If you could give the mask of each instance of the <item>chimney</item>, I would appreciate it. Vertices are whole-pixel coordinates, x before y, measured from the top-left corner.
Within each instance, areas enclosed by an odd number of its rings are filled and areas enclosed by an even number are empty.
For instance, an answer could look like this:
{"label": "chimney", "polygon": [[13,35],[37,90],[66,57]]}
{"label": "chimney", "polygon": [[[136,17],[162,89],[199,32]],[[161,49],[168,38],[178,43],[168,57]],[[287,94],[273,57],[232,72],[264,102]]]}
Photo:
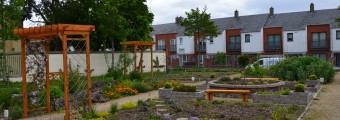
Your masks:
{"label": "chimney", "polygon": [[235,9],[234,16],[236,18],[240,17],[239,16],[239,12],[236,10]]}
{"label": "chimney", "polygon": [[313,13],[314,11],[314,4],[312,2],[310,5],[310,13]]}
{"label": "chimney", "polygon": [[177,24],[179,24],[183,21],[183,17],[182,16],[178,16],[180,17],[177,17]]}
{"label": "chimney", "polygon": [[274,14],[274,8],[272,6],[270,9],[270,14],[268,15],[273,16]]}
{"label": "chimney", "polygon": [[179,17],[176,17],[175,19],[175,23],[178,24],[179,24]]}

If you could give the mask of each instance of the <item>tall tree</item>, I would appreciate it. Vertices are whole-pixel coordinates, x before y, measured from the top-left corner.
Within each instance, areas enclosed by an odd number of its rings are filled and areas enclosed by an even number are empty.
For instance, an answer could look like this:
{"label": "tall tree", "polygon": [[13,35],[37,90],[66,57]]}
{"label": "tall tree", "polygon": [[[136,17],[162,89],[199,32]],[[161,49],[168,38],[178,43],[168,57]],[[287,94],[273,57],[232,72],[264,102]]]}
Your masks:
{"label": "tall tree", "polygon": [[[336,18],[335,20],[338,24],[339,27],[340,25],[340,18]],[[340,10],[340,6],[339,5],[337,9]]]}
{"label": "tall tree", "polygon": [[[185,27],[184,35],[191,36],[197,36],[196,41],[198,42],[197,45],[199,45],[199,43],[205,41],[203,40],[213,39],[213,37],[217,37],[218,34],[217,27],[212,20],[211,22],[210,19],[210,14],[206,13],[207,8],[206,5],[203,9],[203,11],[200,11],[199,8],[193,9],[192,8],[190,12],[185,12],[185,13],[187,17],[186,19],[185,17],[181,23],[182,26]],[[203,47],[204,46],[198,46],[198,54],[197,58],[198,62],[200,59],[200,52]],[[200,63],[201,62],[199,62],[197,64],[198,68]]]}
{"label": "tall tree", "polygon": [[22,0],[0,0],[0,7],[1,11],[0,22],[0,29],[1,27],[0,36],[0,66],[1,70],[0,73],[1,77],[4,81],[8,81],[9,75],[9,69],[8,71],[9,66],[7,66],[6,61],[6,47],[5,49],[6,41],[9,40],[17,40],[16,36],[14,36],[12,31],[14,28],[19,26],[22,25],[22,16],[23,14],[22,9],[21,9],[24,3],[24,1]]}

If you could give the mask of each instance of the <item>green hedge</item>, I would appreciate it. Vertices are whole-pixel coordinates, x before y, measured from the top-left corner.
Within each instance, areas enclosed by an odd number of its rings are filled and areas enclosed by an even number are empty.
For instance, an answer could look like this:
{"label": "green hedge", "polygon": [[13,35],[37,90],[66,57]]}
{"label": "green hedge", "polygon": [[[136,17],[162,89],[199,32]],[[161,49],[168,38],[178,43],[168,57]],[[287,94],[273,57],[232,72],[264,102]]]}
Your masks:
{"label": "green hedge", "polygon": [[326,78],[325,79],[325,83],[328,83],[333,81],[333,79],[335,72],[333,69],[333,65],[326,61],[323,61],[315,57],[307,56],[303,56],[301,57],[297,57],[289,59],[287,59],[278,63],[270,68],[270,72],[271,76],[281,78],[279,79],[291,81],[306,80],[310,75],[314,74],[317,76]]}

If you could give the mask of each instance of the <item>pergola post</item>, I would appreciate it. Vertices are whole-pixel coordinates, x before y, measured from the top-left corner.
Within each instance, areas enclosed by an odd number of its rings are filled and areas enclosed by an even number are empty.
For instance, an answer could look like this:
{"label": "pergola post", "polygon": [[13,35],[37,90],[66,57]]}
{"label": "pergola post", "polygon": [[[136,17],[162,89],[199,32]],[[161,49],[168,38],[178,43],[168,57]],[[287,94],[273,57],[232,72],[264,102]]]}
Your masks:
{"label": "pergola post", "polygon": [[49,42],[51,41],[47,41],[45,44],[45,53],[48,55],[44,56],[47,58],[45,58],[46,74],[46,98],[47,108],[47,112],[49,113],[51,112],[51,108],[50,93],[50,87],[49,72],[50,74],[49,69]]}
{"label": "pergola post", "polygon": [[86,39],[85,37],[86,41],[86,62],[87,78],[87,84],[88,92],[87,90],[88,96],[89,108],[91,111],[92,107],[92,102],[91,89],[92,91],[91,84],[91,76],[90,61],[90,44],[89,35],[86,35]]}
{"label": "pergola post", "polygon": [[64,87],[65,109],[65,113],[64,120],[68,120],[70,119],[69,110],[69,96],[68,79],[68,72],[67,55],[67,39],[66,41],[67,36],[66,35],[62,35],[61,41],[62,41],[63,63],[63,68],[64,74],[63,72],[64,80]]}
{"label": "pergola post", "polygon": [[151,59],[151,78],[153,78],[153,50],[152,45],[150,45]]}
{"label": "pergola post", "polygon": [[23,90],[22,88],[23,100],[23,117],[26,118],[28,117],[28,98],[27,87],[26,70],[26,39],[25,37],[21,37],[21,56],[22,72],[22,84]]}

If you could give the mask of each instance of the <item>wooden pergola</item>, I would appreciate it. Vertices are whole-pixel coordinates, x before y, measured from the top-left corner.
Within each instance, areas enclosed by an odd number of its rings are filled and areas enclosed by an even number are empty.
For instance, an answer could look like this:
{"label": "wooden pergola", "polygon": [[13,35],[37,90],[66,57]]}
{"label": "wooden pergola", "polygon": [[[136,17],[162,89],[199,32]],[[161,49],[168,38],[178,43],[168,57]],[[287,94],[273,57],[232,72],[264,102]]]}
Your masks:
{"label": "wooden pergola", "polygon": [[[151,74],[151,78],[153,78],[153,50],[152,46],[156,43],[154,42],[137,41],[128,41],[124,42],[120,42],[121,45],[124,45],[124,57],[126,57],[126,47],[132,46],[134,51],[134,71],[138,70],[137,69],[136,54],[138,46],[140,50],[140,56],[144,55],[143,54],[143,49],[141,48],[146,47],[150,47],[151,57],[151,61],[150,59],[151,65],[151,72],[150,70]],[[126,67],[126,61],[124,58],[124,74],[125,76],[127,71],[126,69],[127,65]],[[142,63],[144,62],[140,62],[140,68],[139,68],[142,75],[143,71],[143,65]]]}
{"label": "wooden pergola", "polygon": [[[72,40],[86,41],[86,66],[87,90],[89,107],[92,108],[91,88],[90,59],[90,33],[95,30],[95,26],[91,25],[62,24],[56,24],[54,25],[48,25],[39,27],[21,28],[17,28],[13,30],[13,34],[20,36],[21,42],[21,56],[22,70],[23,102],[23,117],[28,117],[28,112],[34,110],[29,110],[28,105],[27,81],[26,76],[26,44],[45,44],[45,50],[48,55],[49,53],[49,44],[52,39],[58,36],[62,42],[63,64],[64,89],[65,107],[65,113],[64,120],[70,120],[69,107],[69,95],[68,90],[69,92],[68,79],[68,62],[67,53],[68,55],[67,41]],[[50,82],[49,78],[50,74],[49,69],[49,57],[50,56],[46,55],[46,66],[45,64],[46,70],[46,94],[47,112],[51,112],[50,91]],[[28,39],[36,39],[34,43],[25,41]],[[40,42],[43,40],[47,40],[47,42]]]}

